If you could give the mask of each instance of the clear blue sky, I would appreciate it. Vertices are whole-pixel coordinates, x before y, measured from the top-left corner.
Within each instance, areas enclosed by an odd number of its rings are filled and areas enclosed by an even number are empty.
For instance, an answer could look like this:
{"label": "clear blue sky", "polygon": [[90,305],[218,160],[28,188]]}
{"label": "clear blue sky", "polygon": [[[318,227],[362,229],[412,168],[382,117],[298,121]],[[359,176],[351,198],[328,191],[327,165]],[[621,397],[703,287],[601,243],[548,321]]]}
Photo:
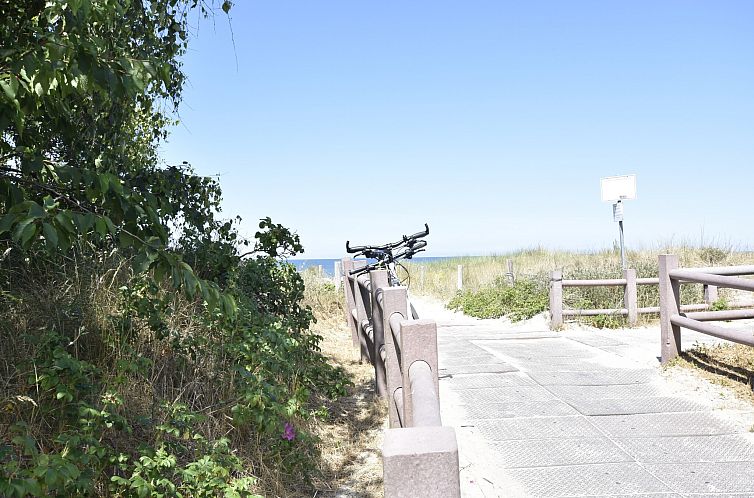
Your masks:
{"label": "clear blue sky", "polygon": [[430,224],[429,256],[497,253],[534,246],[591,250],[611,246],[618,235],[610,204],[600,202],[599,179],[608,175],[637,174],[638,199],[626,203],[626,241],[628,247],[647,247],[671,241],[754,247],[754,1],[441,1],[238,1],[231,11],[235,48],[225,16],[201,23],[184,62],[189,77],[178,125],[161,153],[168,164],[189,160],[201,174],[219,174],[224,193],[224,216],[243,216],[242,234],[253,235],[258,218],[268,216],[300,233],[308,258],[341,257],[346,239],[359,243],[382,243]]}

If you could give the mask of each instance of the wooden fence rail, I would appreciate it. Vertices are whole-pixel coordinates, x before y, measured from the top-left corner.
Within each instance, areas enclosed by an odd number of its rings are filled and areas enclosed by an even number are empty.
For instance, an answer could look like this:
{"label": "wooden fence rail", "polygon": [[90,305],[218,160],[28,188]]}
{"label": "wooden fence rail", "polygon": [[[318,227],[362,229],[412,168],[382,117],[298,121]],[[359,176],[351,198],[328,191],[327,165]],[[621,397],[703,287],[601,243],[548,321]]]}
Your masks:
{"label": "wooden fence rail", "polygon": [[[660,313],[662,306],[638,307],[638,285],[659,285],[660,278],[637,278],[635,269],[626,269],[624,273],[624,278],[614,279],[581,280],[577,279],[562,279],[562,270],[556,270],[551,273],[549,294],[551,329],[557,329],[563,326],[564,318],[582,316],[615,315],[627,316],[628,326],[636,326],[639,314]],[[563,287],[596,287],[598,286],[619,286],[624,287],[623,307],[610,309],[563,309]],[[700,311],[709,309],[710,305],[717,300],[717,292],[718,286],[711,283],[704,283],[704,304],[681,305],[681,311]],[[749,303],[745,303],[740,306],[749,306]]]}
{"label": "wooden fence rail", "polygon": [[711,321],[749,319],[754,318],[754,310],[749,309],[683,313],[683,308],[680,304],[680,284],[689,282],[754,292],[754,280],[739,278],[744,275],[754,275],[754,266],[716,267],[678,269],[678,256],[672,255],[659,255],[661,349],[661,360],[663,364],[677,356],[681,350],[681,327],[723,339],[747,345],[754,346],[754,334],[749,330],[725,328],[704,322]]}
{"label": "wooden fence rail", "polygon": [[365,265],[364,261],[342,259],[343,285],[346,301],[346,320],[351,330],[353,343],[359,350],[360,362],[366,360],[375,367],[375,390],[379,397],[387,402],[390,428],[386,431],[382,448],[384,488],[384,497],[460,497],[460,484],[457,441],[454,428],[441,426],[436,323],[432,320],[412,319],[406,287],[389,287],[387,270],[376,270],[354,277],[349,272]]}

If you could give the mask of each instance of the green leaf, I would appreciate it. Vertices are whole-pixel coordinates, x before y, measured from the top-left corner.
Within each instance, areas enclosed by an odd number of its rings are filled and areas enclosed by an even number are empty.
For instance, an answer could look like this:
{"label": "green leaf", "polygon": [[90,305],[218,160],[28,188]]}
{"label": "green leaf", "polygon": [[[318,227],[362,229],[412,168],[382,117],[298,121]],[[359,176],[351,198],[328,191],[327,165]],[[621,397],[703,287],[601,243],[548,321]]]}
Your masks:
{"label": "green leaf", "polygon": [[64,230],[70,234],[76,234],[76,229],[72,221],[72,213],[69,211],[62,211],[55,216],[56,221]]}
{"label": "green leaf", "polygon": [[35,202],[32,201],[31,205],[29,209],[28,214],[31,218],[36,219],[42,218],[46,216],[46,212],[44,208]]}
{"label": "green leaf", "polygon": [[12,74],[8,80],[0,80],[0,86],[5,94],[9,99],[14,100],[17,94],[19,86],[18,79],[14,76]]}
{"label": "green leaf", "polygon": [[107,234],[107,225],[105,221],[102,217],[99,217],[96,219],[95,226],[96,233],[103,237]]}
{"label": "green leaf", "polygon": [[19,215],[15,213],[7,213],[0,221],[0,235],[10,230],[17,219]]}
{"label": "green leaf", "polygon": [[34,218],[27,218],[18,223],[15,229],[13,235],[14,240],[20,243],[23,235],[29,226],[33,226]]}
{"label": "green leaf", "polygon": [[232,3],[228,0],[225,0],[222,5],[221,7],[223,11],[227,14],[231,8],[232,7]]}
{"label": "green leaf", "polygon": [[44,236],[50,248],[54,248],[58,246],[58,236],[57,232],[53,226],[46,222],[42,225]]}

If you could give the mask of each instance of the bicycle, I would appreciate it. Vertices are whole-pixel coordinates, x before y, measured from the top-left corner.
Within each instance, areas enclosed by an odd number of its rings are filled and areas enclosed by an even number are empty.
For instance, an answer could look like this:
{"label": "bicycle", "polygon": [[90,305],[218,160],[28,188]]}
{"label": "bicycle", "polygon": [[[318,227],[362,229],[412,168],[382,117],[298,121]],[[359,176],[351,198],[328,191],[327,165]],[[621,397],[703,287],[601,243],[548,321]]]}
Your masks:
{"label": "bicycle", "polygon": [[[406,280],[410,283],[410,276],[407,269],[399,261],[403,259],[412,259],[417,253],[424,252],[427,245],[427,240],[421,240],[429,234],[429,225],[425,223],[425,229],[409,236],[403,235],[400,241],[374,246],[350,246],[350,241],[346,241],[346,252],[353,255],[354,259],[360,256],[377,260],[373,263],[370,263],[360,268],[350,271],[348,275],[357,276],[373,270],[383,269],[388,271],[388,282],[390,286],[399,286],[403,284],[397,272],[397,267],[402,267],[408,276]],[[419,318],[417,311],[409,299],[411,313],[414,320]],[[396,253],[398,249],[402,250]]]}

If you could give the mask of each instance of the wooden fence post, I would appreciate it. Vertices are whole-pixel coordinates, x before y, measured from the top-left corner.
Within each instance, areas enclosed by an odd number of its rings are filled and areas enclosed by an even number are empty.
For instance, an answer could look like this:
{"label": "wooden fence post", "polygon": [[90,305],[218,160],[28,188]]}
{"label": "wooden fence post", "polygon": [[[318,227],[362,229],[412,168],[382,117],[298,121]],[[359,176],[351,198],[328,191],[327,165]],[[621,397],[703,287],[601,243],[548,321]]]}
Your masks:
{"label": "wooden fence post", "polygon": [[703,287],[704,293],[704,302],[707,304],[711,304],[718,300],[718,287],[714,285],[706,285],[706,283]]}
{"label": "wooden fence post", "polygon": [[463,266],[458,264],[457,269],[457,290],[462,290],[463,286]]}
{"label": "wooden fence post", "polygon": [[335,261],[334,264],[334,284],[337,292],[340,288],[343,276],[342,274],[341,265],[341,261]]}
{"label": "wooden fence post", "polygon": [[624,291],[624,305],[627,309],[628,313],[628,322],[631,327],[636,326],[638,319],[637,293],[636,270],[634,269],[626,269],[624,272],[624,277],[627,282]]}
{"label": "wooden fence post", "polygon": [[661,350],[661,363],[664,364],[677,356],[681,350],[681,334],[680,327],[671,323],[671,316],[680,314],[680,281],[670,279],[669,272],[678,268],[678,257],[675,255],[664,254],[659,256],[659,282],[660,304]]}
{"label": "wooden fence post", "polygon": [[550,329],[555,330],[561,328],[563,325],[563,311],[562,280],[562,270],[556,270],[551,273],[550,292],[550,314],[551,318]]}
{"label": "wooden fence post", "polygon": [[508,270],[506,274],[509,284],[512,285],[515,283],[515,276],[513,270],[513,263],[511,259],[507,259],[507,266]]}

